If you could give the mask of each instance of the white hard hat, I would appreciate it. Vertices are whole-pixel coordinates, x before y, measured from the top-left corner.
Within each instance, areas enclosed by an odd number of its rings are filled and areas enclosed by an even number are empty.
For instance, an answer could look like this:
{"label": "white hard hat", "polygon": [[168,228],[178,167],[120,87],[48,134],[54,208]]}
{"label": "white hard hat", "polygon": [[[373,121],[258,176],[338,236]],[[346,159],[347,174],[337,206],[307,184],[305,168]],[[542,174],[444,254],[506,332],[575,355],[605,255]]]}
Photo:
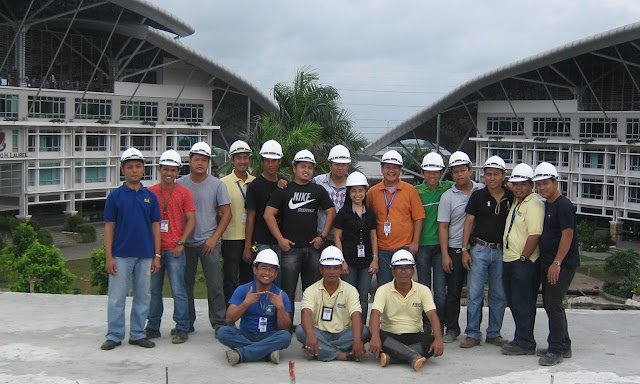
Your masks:
{"label": "white hard hat", "polygon": [[410,265],[415,265],[415,261],[413,256],[409,251],[402,249],[400,249],[393,254],[391,261],[391,266]]}
{"label": "white hard hat", "polygon": [[506,165],[504,161],[500,156],[495,155],[490,157],[485,161],[484,168],[496,168],[502,170],[506,170]]}
{"label": "white hard hat", "polygon": [[349,150],[345,146],[341,145],[335,145],[329,152],[328,159],[330,162],[343,163],[351,163],[351,158]]}
{"label": "white hard hat", "polygon": [[422,170],[429,171],[442,171],[445,167],[443,159],[441,155],[436,152],[430,152],[424,156],[421,166]]}
{"label": "white hard hat", "polygon": [[260,151],[260,155],[264,158],[273,159],[281,159],[283,156],[283,151],[281,145],[277,141],[273,140],[267,140],[262,146]]}
{"label": "white hard hat", "polygon": [[142,154],[138,149],[131,147],[126,150],[122,153],[121,158],[120,160],[122,164],[129,160],[140,160],[144,162],[144,158]]}
{"label": "white hard hat", "polygon": [[278,267],[279,267],[279,260],[278,256],[274,250],[270,249],[264,249],[257,254],[255,259],[253,263],[254,265],[259,263],[272,265]]}
{"label": "white hard hat", "polygon": [[450,168],[455,166],[462,165],[471,165],[471,161],[469,157],[465,152],[461,151],[455,151],[449,158],[449,166]]}
{"label": "white hard hat", "polygon": [[344,258],[341,250],[334,246],[329,246],[323,250],[320,257],[319,264],[325,266],[333,266],[340,265],[344,262]]}
{"label": "white hard hat", "polygon": [[401,166],[403,165],[403,160],[402,156],[398,152],[394,150],[390,150],[384,154],[382,158],[381,163],[386,163],[393,164]]}
{"label": "white hard hat", "polygon": [[162,153],[161,157],[160,155],[159,165],[164,165],[171,166],[182,167],[181,157],[177,151],[173,150],[170,149]]}
{"label": "white hard hat", "polygon": [[533,178],[533,181],[537,181],[545,179],[558,179],[559,175],[555,166],[550,163],[546,162],[542,162],[536,167]]}
{"label": "white hard hat", "polygon": [[365,188],[369,186],[368,183],[366,176],[360,172],[356,171],[352,173],[347,177],[346,186],[346,187],[361,186],[365,186]]}
{"label": "white hard hat", "polygon": [[210,158],[211,156],[211,150],[210,146],[206,143],[201,141],[194,144],[193,145],[190,150],[189,154],[198,154],[206,156]]}
{"label": "white hard hat", "polygon": [[233,142],[229,148],[229,155],[232,156],[236,154],[243,153],[249,153],[250,155],[251,151],[250,146],[245,142],[241,140],[236,140],[238,141]]}
{"label": "white hard hat", "polygon": [[522,163],[515,166],[511,173],[511,175],[508,181],[511,182],[520,182],[531,181],[534,175],[534,171],[528,164]]}
{"label": "white hard hat", "polygon": [[314,164],[315,165],[316,163],[314,155],[308,150],[304,149],[297,152],[292,162],[292,164],[294,164],[298,162],[309,162]]}

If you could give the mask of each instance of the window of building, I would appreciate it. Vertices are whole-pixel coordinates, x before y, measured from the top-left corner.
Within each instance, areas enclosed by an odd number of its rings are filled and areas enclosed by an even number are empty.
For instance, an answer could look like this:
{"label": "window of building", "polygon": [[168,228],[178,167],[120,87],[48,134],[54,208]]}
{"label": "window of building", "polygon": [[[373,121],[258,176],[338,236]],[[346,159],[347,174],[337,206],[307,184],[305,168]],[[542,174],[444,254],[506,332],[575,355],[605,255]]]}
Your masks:
{"label": "window of building", "polygon": [[603,200],[614,200],[614,186],[611,184],[604,184],[602,180],[590,179],[584,179],[581,185],[581,197],[585,198]]}
{"label": "window of building", "polygon": [[129,102],[125,101],[121,101],[121,120],[134,120],[153,121],[157,121],[158,111],[158,102],[131,101]]}
{"label": "window of building", "polygon": [[107,141],[107,137],[104,131],[87,131],[86,136],[86,151],[106,151],[107,147],[106,145]]}
{"label": "window of building", "polygon": [[50,118],[65,119],[65,98],[61,97],[38,97],[37,100],[32,96],[28,96],[28,103],[29,117],[40,118]]}
{"label": "window of building", "polygon": [[583,155],[583,168],[597,168],[601,169],[604,168],[604,161],[605,157],[604,153],[585,152]]}
{"label": "window of building", "polygon": [[570,118],[557,118],[533,118],[533,136],[565,137],[570,136]]}
{"label": "window of building", "polygon": [[18,118],[18,95],[0,94],[0,117],[7,118]]}
{"label": "window of building", "polygon": [[87,161],[85,169],[85,182],[88,183],[106,182],[106,177],[107,173],[106,162],[104,161]]}
{"label": "window of building", "polygon": [[4,164],[0,163],[0,180],[3,180],[0,183],[0,195],[7,196],[19,196],[21,192],[22,188],[22,163],[6,163]]}
{"label": "window of building", "polygon": [[61,171],[59,162],[53,162],[51,163],[40,163],[40,168],[38,171],[39,175],[38,179],[39,181],[39,185],[58,185],[61,181],[60,177]]}
{"label": "window of building", "polygon": [[630,184],[628,188],[628,202],[631,203],[640,203],[640,184],[633,182],[628,183]]}
{"label": "window of building", "polygon": [[75,110],[76,114],[75,117],[79,119],[99,119],[110,120],[111,116],[112,100],[94,99],[83,99],[75,98]]}
{"label": "window of building", "polygon": [[[32,129],[28,131],[28,152],[59,152],[61,149],[61,136],[59,130],[36,130]],[[17,137],[16,139],[16,147],[17,145]]]}
{"label": "window of building", "polygon": [[524,135],[524,118],[518,117],[487,117],[487,134],[490,135],[518,135],[516,136]]}
{"label": "window of building", "polygon": [[[154,166],[152,165],[145,165],[144,170],[145,168],[145,172],[143,178],[142,176],[142,180],[147,180],[147,181],[155,179],[153,174]],[[120,176],[119,178],[121,182],[125,182],[125,178],[120,171]]]}
{"label": "window of building", "polygon": [[182,131],[178,132],[174,131],[170,135],[168,132],[166,139],[166,148],[174,148],[177,150],[189,150],[193,144],[199,141],[206,140],[197,133],[199,132],[190,132]]}
{"label": "window of building", "polygon": [[12,151],[15,152],[19,152],[19,131],[17,130],[13,130],[12,133]]}
{"label": "window of building", "polygon": [[580,118],[580,137],[589,138],[615,138],[617,134],[617,119],[613,118]]}
{"label": "window of building", "polygon": [[203,123],[204,119],[203,118],[204,108],[204,104],[167,104],[167,121],[195,122]]}
{"label": "window of building", "polygon": [[76,131],[76,133],[74,133],[74,150],[77,151],[81,151],[83,150],[84,142],[84,135],[80,132]]}
{"label": "window of building", "polygon": [[493,147],[489,148],[489,156],[496,155],[502,157],[505,163],[509,163],[513,164],[522,162],[523,152],[522,148],[516,147],[508,147]]}
{"label": "window of building", "polygon": [[130,147],[134,147],[142,151],[151,151],[155,150],[155,141],[154,132],[150,131],[126,130],[122,130],[120,138],[120,150],[123,151]]}
{"label": "window of building", "polygon": [[28,169],[27,176],[28,186],[34,186],[36,177],[35,174],[36,174],[35,163],[31,162],[29,163],[28,164]]}
{"label": "window of building", "polygon": [[640,153],[638,152],[632,152],[629,156],[629,170],[632,171],[640,171]]}

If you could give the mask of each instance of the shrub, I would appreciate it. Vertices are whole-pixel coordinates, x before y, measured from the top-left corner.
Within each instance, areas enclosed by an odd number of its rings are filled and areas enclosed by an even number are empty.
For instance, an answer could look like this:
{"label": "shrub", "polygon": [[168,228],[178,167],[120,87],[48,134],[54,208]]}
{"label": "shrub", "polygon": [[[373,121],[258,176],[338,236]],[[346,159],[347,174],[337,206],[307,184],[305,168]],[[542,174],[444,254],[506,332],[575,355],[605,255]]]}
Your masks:
{"label": "shrub", "polygon": [[91,271],[91,285],[95,287],[96,285],[98,288],[98,294],[107,294],[108,290],[108,273],[106,272],[105,261],[105,250],[103,245],[102,247],[94,249],[91,254],[89,260]]}
{"label": "shrub", "polygon": [[30,226],[36,231],[40,230],[41,228],[41,227],[38,221],[34,219],[30,219],[26,224]]}
{"label": "shrub", "polygon": [[20,224],[12,230],[12,242],[15,249],[13,253],[18,257],[25,253],[28,247],[37,241],[37,234],[35,230],[31,226],[24,224]]}
{"label": "shrub", "polygon": [[17,227],[19,223],[17,219],[15,217],[9,216],[0,216],[0,231],[5,232],[9,232],[13,231],[13,229]]}
{"label": "shrub", "polygon": [[581,249],[584,251],[590,251],[593,244],[594,246],[594,229],[585,221],[581,221],[577,227],[579,243],[581,244]]}
{"label": "shrub", "polygon": [[74,216],[69,216],[65,218],[65,222],[64,229],[65,231],[74,232],[75,232],[77,227],[80,225],[84,224],[84,221],[82,216],[78,215],[72,215]]}
{"label": "shrub", "polygon": [[29,246],[25,253],[14,262],[14,270],[17,280],[11,286],[12,291],[29,292],[29,283],[26,279],[35,278],[42,280],[36,283],[36,291],[42,293],[69,293],[71,285],[76,277],[64,266],[64,262],[60,250],[54,247],[49,247],[36,242]]}
{"label": "shrub", "polygon": [[635,292],[633,292],[640,284],[640,279],[631,277],[623,277],[617,282],[605,282],[603,289],[606,293],[619,297],[624,298],[631,298]]}
{"label": "shrub", "polygon": [[616,252],[605,260],[604,268],[603,269],[606,274],[621,277],[636,277],[640,272],[638,265],[640,259],[640,255],[634,250],[621,250]]}
{"label": "shrub", "polygon": [[94,226],[89,224],[80,224],[82,225],[78,225],[75,229],[75,232],[83,234],[82,235],[82,243],[85,243],[96,242],[97,238],[96,234],[96,230]]}
{"label": "shrub", "polygon": [[1,236],[0,238],[0,251],[5,248],[6,244],[3,238]]}
{"label": "shrub", "polygon": [[53,246],[53,237],[50,230],[44,229],[39,229],[37,232],[37,238],[40,243],[40,244],[48,246]]}
{"label": "shrub", "polygon": [[596,248],[596,251],[601,252],[608,250],[610,246],[614,244],[610,234],[610,230],[596,230],[593,237]]}
{"label": "shrub", "polygon": [[640,295],[640,281],[639,281],[635,288],[632,291],[633,294]]}

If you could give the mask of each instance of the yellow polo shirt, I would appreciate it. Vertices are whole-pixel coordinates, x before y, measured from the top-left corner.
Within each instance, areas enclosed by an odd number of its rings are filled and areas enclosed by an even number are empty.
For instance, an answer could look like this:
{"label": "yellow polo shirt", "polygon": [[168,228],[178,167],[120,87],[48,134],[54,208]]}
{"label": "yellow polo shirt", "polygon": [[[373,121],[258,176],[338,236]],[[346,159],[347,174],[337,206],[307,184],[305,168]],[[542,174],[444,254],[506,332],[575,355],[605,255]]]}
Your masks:
{"label": "yellow polo shirt", "polygon": [[[507,217],[503,237],[503,262],[510,262],[519,260],[525,246],[528,236],[533,235],[541,235],[543,228],[545,209],[544,203],[539,199],[535,193],[530,193],[520,204],[514,203]],[[539,256],[539,249],[537,245],[529,260],[533,263]],[[510,224],[513,217],[513,225]],[[506,248],[507,244],[509,248]]]}
{"label": "yellow polo shirt", "polygon": [[395,279],[390,282],[379,287],[376,292],[372,308],[381,312],[381,330],[396,334],[424,332],[423,327],[422,312],[427,312],[436,308],[431,291],[428,287],[413,281],[411,289],[406,296],[402,296],[395,288],[394,284]]}
{"label": "yellow polo shirt", "polygon": [[220,179],[226,187],[231,201],[231,207],[232,217],[231,221],[222,236],[223,240],[245,240],[245,225],[242,220],[246,219],[245,200],[240,190],[241,187],[246,197],[246,195],[248,184],[256,178],[249,173],[246,182],[236,176],[233,170],[230,174]]}
{"label": "yellow polo shirt", "polygon": [[[341,280],[337,289],[332,295],[329,295],[323,284],[324,279],[322,279],[310,286],[304,291],[301,305],[301,309],[311,309],[314,322],[314,326],[320,330],[332,333],[339,333],[347,328],[351,327],[351,316],[355,311],[362,312],[359,296],[357,289],[351,285]],[[323,307],[328,307],[333,309],[333,313],[331,321],[326,321],[322,320],[322,315]]]}

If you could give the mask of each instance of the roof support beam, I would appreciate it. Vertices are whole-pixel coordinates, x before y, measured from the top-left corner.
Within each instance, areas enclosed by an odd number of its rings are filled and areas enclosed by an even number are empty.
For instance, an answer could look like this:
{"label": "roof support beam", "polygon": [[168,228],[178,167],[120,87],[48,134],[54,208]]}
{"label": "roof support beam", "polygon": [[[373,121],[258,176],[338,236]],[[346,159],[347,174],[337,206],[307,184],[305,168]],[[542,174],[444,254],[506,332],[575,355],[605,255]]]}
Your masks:
{"label": "roof support beam", "polygon": [[536,71],[540,79],[542,84],[544,85],[545,89],[551,100],[560,118],[563,119],[562,113],[560,111],[555,100],[542,76],[538,68]]}
{"label": "roof support beam", "polygon": [[[127,60],[127,63],[136,56],[140,54],[143,54],[147,52],[153,51],[156,47],[157,46],[151,45],[150,46],[144,49],[138,51],[134,51],[132,54],[123,56],[123,57],[119,59],[122,61]],[[143,40],[142,40],[143,43],[147,41]]]}
{"label": "roof support beam", "polygon": [[[70,44],[64,40],[60,38],[55,34],[50,35],[60,40],[63,44],[69,48],[76,54],[85,61],[95,68],[97,64],[92,61],[92,60],[88,58],[74,47]],[[107,77],[111,77],[111,75],[99,68],[98,67],[98,71],[99,71]]]}
{"label": "roof support beam", "polygon": [[415,157],[412,152],[408,149],[402,141],[398,141],[398,142],[402,148],[406,151],[406,155],[410,158],[417,164],[419,169],[421,168],[421,162],[417,159]]}
{"label": "roof support beam", "polygon": [[[72,10],[54,15],[41,19],[34,20],[34,21],[29,23],[29,27],[38,24],[43,23],[50,20],[59,19],[65,16],[70,15],[74,15],[70,24],[72,24],[75,19],[78,12],[97,7],[108,3],[105,1],[100,2],[77,8],[75,11]],[[84,0],[81,0],[81,5]]]}
{"label": "roof support beam", "polygon": [[[128,106],[131,102],[133,98],[136,94],[141,85],[145,78],[147,73],[148,73],[148,70],[143,74],[143,75],[139,81],[134,91],[131,95],[127,101],[124,106],[125,112],[128,107]],[[158,48],[156,53],[152,60],[150,61],[148,69],[152,66],[162,49]]]}
{"label": "roof support beam", "polygon": [[227,85],[227,89],[225,89],[223,94],[216,107],[212,114],[210,124],[216,122],[215,120],[215,116],[223,101],[227,93],[228,89],[230,86],[231,85]]}
{"label": "roof support beam", "polygon": [[36,16],[50,5],[50,4],[54,2],[56,0],[49,0],[48,2],[43,5],[28,17],[29,21],[33,20],[35,17]]}
{"label": "roof support beam", "polygon": [[[172,61],[156,65],[148,68],[144,70],[137,71],[123,76],[121,76],[119,80],[123,80],[127,78],[132,77],[137,75],[165,67],[182,61],[181,59],[177,59]],[[155,55],[157,56],[159,52],[160,51]]]}
{"label": "roof support beam", "polygon": [[607,118],[608,118],[607,114],[598,98],[585,75],[575,57],[572,58],[572,59],[586,84],[601,110],[606,119]]}
{"label": "roof support beam", "polygon": [[[124,64],[119,64],[119,69],[115,77],[116,80],[119,80],[120,75],[121,75],[130,62],[140,49],[145,43],[146,42],[145,40],[141,40],[140,42],[134,50],[134,52],[128,58],[125,62]],[[121,61],[120,59],[119,62]]]}
{"label": "roof support beam", "polygon": [[[0,65],[0,74],[4,66],[8,58],[10,53],[14,46],[16,41],[21,33],[23,32],[23,28],[26,20],[35,0],[31,0],[31,2],[20,24],[17,29],[13,39],[7,50],[5,57],[4,57],[2,62]],[[21,62],[24,63],[24,59],[22,59]],[[20,49],[19,51],[24,51]]]}
{"label": "roof support beam", "polygon": [[[640,92],[640,88],[635,78],[627,65],[626,61],[622,61],[622,65],[623,64],[633,83],[637,91]],[[622,56],[617,46],[614,46],[616,52],[621,60],[622,60]]]}
{"label": "roof support beam", "polygon": [[[515,76],[511,78],[514,79],[522,81],[529,82],[537,84],[541,84],[545,86],[545,89],[549,89],[546,87],[551,86],[561,88],[568,89],[575,93],[575,88],[566,85],[548,82],[547,82],[543,80],[536,80],[518,76]],[[539,73],[539,69],[536,69],[537,72],[541,79],[543,79],[542,78]]]}
{"label": "roof support beam", "polygon": [[[632,62],[622,59],[622,57],[618,58],[617,58],[599,53],[595,52],[591,52],[591,54],[595,56],[604,58],[615,62],[619,62],[623,64],[633,66],[639,68],[640,68],[640,64]],[[614,46],[616,49],[617,51],[617,47]]]}
{"label": "roof support beam", "polygon": [[502,90],[509,104],[515,118],[516,118],[516,122],[518,126],[518,128],[522,128],[523,132],[524,131],[524,127],[521,127],[521,123],[517,120],[518,116],[512,103],[501,80],[500,79],[499,83]]}
{"label": "roof support beam", "polygon": [[547,66],[550,68],[563,79],[572,86],[574,90],[576,90],[580,88],[565,75],[552,65]]}
{"label": "roof support beam", "polygon": [[165,121],[166,122],[167,121],[169,117],[173,117],[173,113],[174,111],[175,105],[179,99],[185,88],[187,84],[191,78],[196,68],[192,68],[192,69],[187,77],[183,83],[183,84],[178,94],[172,103],[167,106],[171,106],[170,113],[166,116]]}

